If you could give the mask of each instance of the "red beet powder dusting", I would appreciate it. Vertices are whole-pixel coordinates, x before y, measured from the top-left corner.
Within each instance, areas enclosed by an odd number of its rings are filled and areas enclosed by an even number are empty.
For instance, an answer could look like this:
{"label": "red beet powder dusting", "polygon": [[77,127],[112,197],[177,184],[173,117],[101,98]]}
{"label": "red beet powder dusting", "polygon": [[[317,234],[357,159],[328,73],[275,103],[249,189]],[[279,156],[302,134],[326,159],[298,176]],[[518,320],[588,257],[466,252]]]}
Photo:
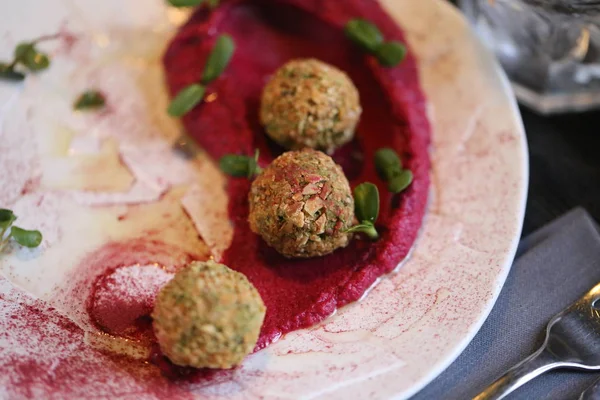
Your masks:
{"label": "red beet powder dusting", "polygon": [[[290,59],[313,57],[334,65],[347,72],[359,89],[363,113],[355,140],[334,154],[334,159],[341,164],[353,187],[364,181],[376,182],[381,194],[381,212],[377,227],[382,237],[376,242],[355,239],[348,247],[321,258],[288,260],[278,254],[249,229],[247,199],[250,183],[242,179],[231,179],[229,183],[229,216],[235,225],[233,243],[223,256],[224,263],[246,275],[258,289],[267,307],[267,313],[257,347],[261,349],[287,332],[315,324],[333,313],[336,308],[360,298],[379,276],[392,270],[406,257],[417,236],[426,207],[429,182],[429,161],[428,152],[430,129],[426,116],[425,101],[420,89],[415,61],[411,54],[396,68],[382,68],[372,57],[367,56],[343,35],[343,25],[352,18],[361,17],[375,22],[387,40],[404,40],[403,35],[393,20],[372,0],[323,1],[319,0],[224,0],[215,11],[199,10],[175,38],[164,57],[167,81],[172,96],[191,83],[197,82],[216,39],[222,33],[229,33],[236,41],[236,49],[230,65],[219,79],[208,86],[206,101],[182,119],[189,133],[216,159],[227,153],[252,154],[257,146],[261,152],[261,164],[265,165],[283,151],[268,140],[258,120],[260,96],[263,86],[274,71]],[[414,182],[406,192],[395,196],[389,194],[384,184],[376,175],[373,162],[373,153],[384,145],[394,148],[414,175]]]}
{"label": "red beet powder dusting", "polygon": [[157,293],[164,284],[169,281],[177,270],[193,261],[207,259],[205,254],[190,254],[177,246],[164,243],[160,241],[142,238],[125,241],[108,243],[88,255],[80,262],[80,266],[73,273],[71,286],[64,296],[66,300],[64,306],[68,309],[70,304],[85,305],[89,322],[102,331],[114,335],[137,340],[147,343],[154,340],[151,330],[150,315],[154,306],[154,301]]}
{"label": "red beet powder dusting", "polygon": [[[177,380],[166,377],[154,365],[97,351],[84,341],[84,332],[73,323],[40,300],[35,300],[0,276],[0,399],[86,399],[90,398],[105,399],[119,398],[156,399],[172,398],[181,399],[193,399],[189,386],[179,385]],[[184,378],[191,380],[208,376],[205,371],[194,371],[195,375],[190,372]],[[217,371],[211,376],[213,380],[228,379],[227,371]]]}
{"label": "red beet powder dusting", "polygon": [[111,273],[100,278],[96,283],[93,296],[90,300],[90,313],[100,327],[109,333],[124,337],[139,339],[139,332],[143,332],[153,308],[156,295],[162,286],[172,278],[173,274],[165,271],[158,266],[152,265],[141,266],[135,265],[116,269]]}

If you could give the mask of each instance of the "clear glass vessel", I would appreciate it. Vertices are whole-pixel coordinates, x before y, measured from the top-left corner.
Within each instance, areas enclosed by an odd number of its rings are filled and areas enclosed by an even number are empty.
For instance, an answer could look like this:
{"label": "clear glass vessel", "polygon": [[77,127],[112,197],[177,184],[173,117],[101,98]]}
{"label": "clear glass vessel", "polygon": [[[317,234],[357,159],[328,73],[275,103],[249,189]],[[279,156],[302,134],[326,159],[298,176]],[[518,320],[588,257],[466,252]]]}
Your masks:
{"label": "clear glass vessel", "polygon": [[559,4],[566,6],[556,13],[555,0],[459,0],[460,7],[471,22],[476,32],[488,47],[493,50],[512,81],[517,96],[520,102],[542,113],[552,113],[583,110],[600,107],[600,14],[569,12],[569,1],[576,3],[578,0],[565,0]]}

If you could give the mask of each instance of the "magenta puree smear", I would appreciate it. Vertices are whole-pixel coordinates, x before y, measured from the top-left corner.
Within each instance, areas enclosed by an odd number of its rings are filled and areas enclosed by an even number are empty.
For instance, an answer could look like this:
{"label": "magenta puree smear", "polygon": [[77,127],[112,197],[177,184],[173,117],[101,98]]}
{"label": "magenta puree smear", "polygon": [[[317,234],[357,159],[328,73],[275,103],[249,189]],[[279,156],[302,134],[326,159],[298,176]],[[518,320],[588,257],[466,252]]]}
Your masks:
{"label": "magenta puree smear", "polygon": [[[268,247],[249,229],[247,199],[250,182],[240,179],[231,179],[228,188],[230,201],[229,216],[236,226],[233,242],[221,261],[245,274],[258,289],[267,307],[267,313],[257,348],[264,347],[284,333],[315,324],[333,313],[336,308],[360,298],[379,276],[394,269],[406,256],[417,235],[427,203],[429,162],[428,151],[430,130],[425,111],[425,100],[420,89],[415,61],[411,55],[397,68],[381,68],[374,59],[363,54],[344,35],[342,28],[349,19],[360,16],[377,23],[387,40],[403,40],[402,32],[373,0],[332,1],[309,0],[274,0],[270,1],[226,1],[213,13],[198,11],[174,40],[164,56],[167,82],[172,94],[189,84],[197,81],[216,38],[221,32],[232,35],[237,45],[232,61],[223,75],[209,86],[205,102],[183,118],[189,134],[216,159],[227,153],[251,154],[257,146],[261,152],[261,163],[268,163],[283,151],[267,139],[258,121],[258,112],[261,90],[270,74],[289,59],[301,57],[314,57],[334,65],[347,72],[359,89],[363,111],[356,140],[334,154],[334,159],[342,165],[353,186],[365,181],[377,182],[382,198],[378,230],[383,234],[379,241],[354,240],[347,248],[324,257],[305,260],[287,260]],[[415,179],[410,189],[398,196],[391,196],[374,172],[373,153],[382,146],[394,147],[402,157],[406,166],[413,171]]]}

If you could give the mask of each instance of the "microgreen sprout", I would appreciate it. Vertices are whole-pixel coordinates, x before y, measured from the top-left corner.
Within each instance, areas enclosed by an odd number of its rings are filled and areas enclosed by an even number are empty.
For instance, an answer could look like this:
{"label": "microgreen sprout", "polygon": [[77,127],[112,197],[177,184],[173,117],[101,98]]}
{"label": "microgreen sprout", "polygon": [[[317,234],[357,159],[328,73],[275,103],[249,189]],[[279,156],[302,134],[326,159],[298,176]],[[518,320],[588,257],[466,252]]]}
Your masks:
{"label": "microgreen sprout", "polygon": [[0,252],[4,249],[11,239],[13,240],[22,246],[32,248],[39,246],[42,240],[42,236],[40,232],[36,230],[27,230],[14,225],[13,224],[17,217],[10,209],[0,209]]}

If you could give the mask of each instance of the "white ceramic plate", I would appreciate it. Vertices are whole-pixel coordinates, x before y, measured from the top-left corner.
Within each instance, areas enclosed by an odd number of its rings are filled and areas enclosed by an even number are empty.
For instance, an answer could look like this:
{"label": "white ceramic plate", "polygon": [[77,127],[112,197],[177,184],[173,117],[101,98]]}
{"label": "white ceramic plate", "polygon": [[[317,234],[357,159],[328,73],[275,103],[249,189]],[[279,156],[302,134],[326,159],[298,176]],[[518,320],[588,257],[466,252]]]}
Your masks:
{"label": "white ceramic plate", "polygon": [[[112,240],[126,241],[139,236],[156,237],[197,255],[221,251],[198,241],[194,229],[206,236],[216,225],[193,224],[195,212],[185,203],[212,207],[213,212],[223,212],[226,200],[204,201],[203,188],[212,187],[211,196],[223,196],[211,179],[220,179],[205,157],[193,162],[169,156],[169,145],[178,135],[178,125],[163,114],[167,101],[161,85],[160,51],[178,24],[185,20],[185,12],[166,9],[162,1],[24,0],[5,4],[0,15],[0,59],[9,59],[17,41],[60,31],[74,33],[81,39],[41,45],[55,56],[51,68],[19,85],[0,83],[0,206],[15,209],[23,226],[40,228],[46,236],[40,249],[32,251],[13,248],[0,261],[0,329],[0,366],[29,357],[49,359],[53,372],[67,357],[80,358],[93,366],[87,380],[57,394],[63,397],[130,395],[152,398],[157,393],[144,395],[144,377],[96,361],[97,354],[72,344],[76,351],[34,340],[20,342],[16,329],[28,330],[26,322],[14,325],[16,309],[29,301],[22,289],[66,313],[83,329],[90,328],[81,304],[64,303],[64,296],[88,278],[79,276],[85,255]],[[384,277],[363,301],[346,307],[317,327],[289,334],[271,347],[248,358],[241,368],[211,384],[187,388],[199,398],[408,398],[434,378],[458,356],[487,317],[510,269],[522,223],[528,178],[526,143],[519,113],[507,81],[491,55],[480,45],[459,13],[445,1],[381,0],[382,4],[403,28],[419,62],[422,85],[427,95],[433,132],[432,199],[420,239],[409,261],[395,274]],[[103,88],[111,99],[111,111],[99,118],[71,113],[73,97],[91,85]],[[0,398],[19,392],[14,386],[32,384],[32,393],[45,398],[44,386],[16,380],[11,374],[0,376]],[[104,340],[90,329],[85,342],[98,344]],[[157,217],[170,212],[167,223]]]}

